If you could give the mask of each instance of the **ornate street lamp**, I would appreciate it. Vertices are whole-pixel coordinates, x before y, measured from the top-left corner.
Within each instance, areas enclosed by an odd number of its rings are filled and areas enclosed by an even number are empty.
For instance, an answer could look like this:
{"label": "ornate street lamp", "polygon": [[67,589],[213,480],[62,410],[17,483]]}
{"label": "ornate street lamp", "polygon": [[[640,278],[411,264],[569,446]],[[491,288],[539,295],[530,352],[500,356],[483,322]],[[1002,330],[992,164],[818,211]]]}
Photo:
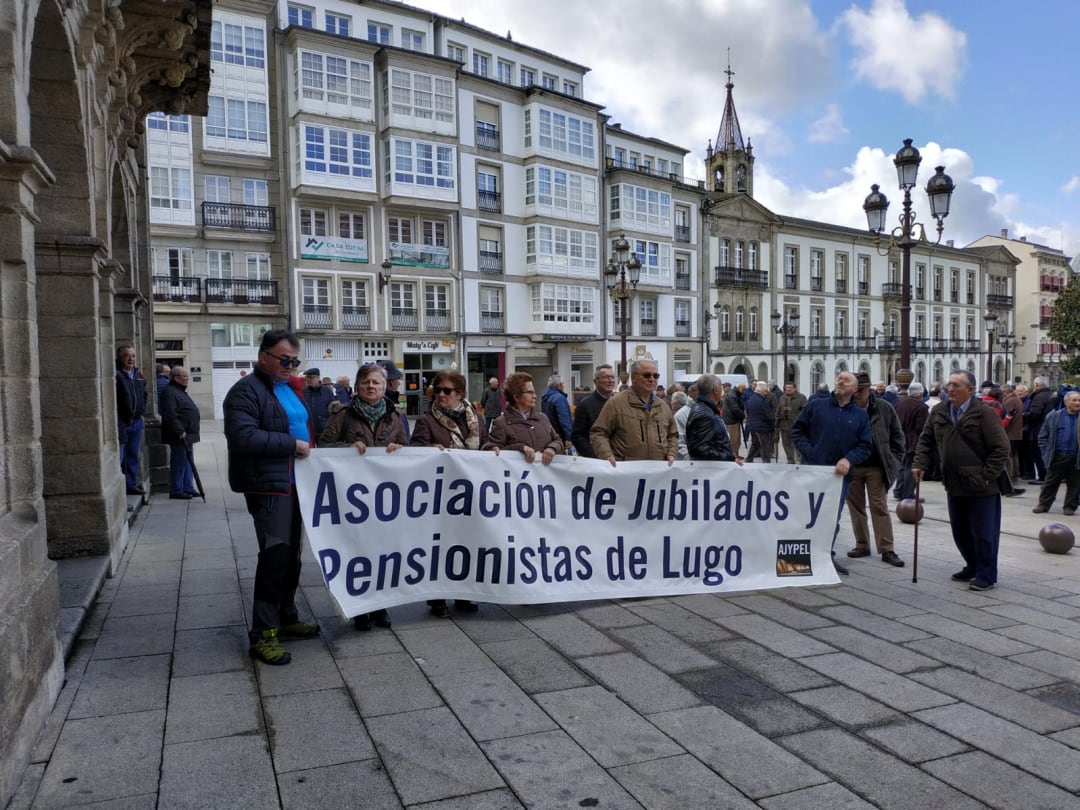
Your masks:
{"label": "ornate street lamp", "polygon": [[997,341],[999,345],[1009,358],[1009,366],[1014,372],[1015,360],[1013,355],[1017,346],[1024,346],[1026,343],[1026,336],[1021,336],[1018,341],[1014,333],[998,335]]}
{"label": "ornate street lamp", "polygon": [[385,288],[389,283],[391,279],[392,263],[389,259],[384,259],[380,266],[380,270],[378,272],[378,285],[380,294],[382,294]]}
{"label": "ornate street lamp", "polygon": [[642,265],[636,254],[630,250],[630,244],[623,233],[613,244],[614,256],[610,258],[605,270],[605,281],[610,296],[613,302],[618,302],[618,330],[621,340],[621,352],[620,379],[624,382],[628,381],[627,366],[627,341],[630,325],[629,308],[639,282]]}
{"label": "ornate street lamp", "polygon": [[989,310],[984,315],[984,320],[985,326],[988,336],[988,349],[987,372],[986,381],[994,383],[993,366],[994,330],[999,316],[993,310]]}
{"label": "ornate street lamp", "polygon": [[770,316],[771,325],[775,333],[781,336],[782,348],[782,373],[774,376],[780,379],[781,386],[791,381],[789,377],[788,360],[788,339],[797,335],[800,316],[796,309],[783,314],[775,309]]}
{"label": "ornate street lamp", "polygon": [[[905,139],[903,145],[893,159],[897,170],[899,187],[904,192],[903,207],[898,226],[892,229],[884,256],[894,248],[900,249],[902,256],[901,300],[900,309],[900,368],[894,377],[904,387],[912,381],[910,328],[911,312],[911,289],[910,274],[911,250],[914,245],[929,242],[923,225],[915,221],[916,215],[912,208],[910,191],[916,184],[918,169],[922,159],[918,149],[912,145],[912,139]],[[940,244],[943,231],[943,219],[947,217],[955,184],[939,165],[925,188],[930,202],[931,214],[937,222],[937,238],[933,244]],[[871,186],[871,194],[866,197],[863,205],[870,231],[880,236],[887,228],[888,200],[876,184]]]}

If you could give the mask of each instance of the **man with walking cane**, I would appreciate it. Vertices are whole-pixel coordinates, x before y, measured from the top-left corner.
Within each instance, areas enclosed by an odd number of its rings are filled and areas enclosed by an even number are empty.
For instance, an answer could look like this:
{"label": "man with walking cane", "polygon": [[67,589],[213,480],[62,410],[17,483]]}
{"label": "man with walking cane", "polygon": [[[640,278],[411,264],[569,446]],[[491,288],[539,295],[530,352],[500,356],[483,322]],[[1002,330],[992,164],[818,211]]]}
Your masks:
{"label": "man with walking cane", "polygon": [[175,366],[170,369],[170,383],[162,389],[159,399],[159,408],[161,413],[163,438],[170,448],[170,499],[190,500],[196,494],[203,495],[201,484],[196,491],[194,476],[193,445],[199,441],[200,415],[197,407],[186,391],[190,376],[184,367]]}
{"label": "man with walking cane", "polygon": [[1001,494],[999,478],[1009,460],[1010,444],[998,413],[975,396],[975,378],[970,372],[956,371],[949,376],[946,399],[933,408],[918,443],[912,470],[916,482],[920,482],[932,453],[937,451],[945,491],[953,539],[965,563],[963,568],[951,576],[954,581],[969,582],[970,590],[985,591],[994,587],[997,580],[997,559],[1001,520]]}

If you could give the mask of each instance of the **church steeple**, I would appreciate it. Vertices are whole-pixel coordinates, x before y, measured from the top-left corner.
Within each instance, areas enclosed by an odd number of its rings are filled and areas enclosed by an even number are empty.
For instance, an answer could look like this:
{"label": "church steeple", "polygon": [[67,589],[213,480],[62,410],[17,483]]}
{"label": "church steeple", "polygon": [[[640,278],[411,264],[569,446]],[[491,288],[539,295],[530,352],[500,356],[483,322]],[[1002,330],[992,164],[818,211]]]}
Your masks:
{"label": "church steeple", "polygon": [[753,196],[753,166],[754,158],[750,141],[744,143],[733,99],[733,72],[730,65],[730,53],[729,49],[729,63],[725,72],[728,78],[726,85],[726,101],[721,123],[714,146],[710,142],[706,154],[707,190],[724,193],[744,193]]}

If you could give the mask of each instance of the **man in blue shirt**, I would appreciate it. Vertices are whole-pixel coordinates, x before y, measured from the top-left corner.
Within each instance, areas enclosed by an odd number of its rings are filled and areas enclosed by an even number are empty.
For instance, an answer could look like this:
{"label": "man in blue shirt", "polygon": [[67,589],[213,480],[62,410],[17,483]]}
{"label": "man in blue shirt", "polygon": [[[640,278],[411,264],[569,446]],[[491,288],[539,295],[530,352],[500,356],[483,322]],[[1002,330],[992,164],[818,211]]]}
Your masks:
{"label": "man in blue shirt", "polygon": [[1075,514],[1080,496],[1080,442],[1078,438],[1078,423],[1080,419],[1080,392],[1070,391],[1064,395],[1064,409],[1052,411],[1047,415],[1038,435],[1038,444],[1046,469],[1046,479],[1040,490],[1038,505],[1033,509],[1034,513],[1047,513],[1056,497],[1060,484],[1065,480],[1066,488],[1063,513],[1070,516]]}
{"label": "man in blue shirt", "polygon": [[298,337],[282,328],[264,333],[253,373],[242,378],[229,390],[224,402],[225,434],[228,442],[229,482],[233,491],[244,493],[248,510],[253,518],[259,549],[254,586],[249,655],[271,665],[288,664],[291,658],[279,638],[305,638],[319,635],[319,624],[300,620],[295,602],[301,567],[301,517],[293,467],[294,459],[308,457],[314,436],[312,417],[300,394],[293,372],[300,365]]}

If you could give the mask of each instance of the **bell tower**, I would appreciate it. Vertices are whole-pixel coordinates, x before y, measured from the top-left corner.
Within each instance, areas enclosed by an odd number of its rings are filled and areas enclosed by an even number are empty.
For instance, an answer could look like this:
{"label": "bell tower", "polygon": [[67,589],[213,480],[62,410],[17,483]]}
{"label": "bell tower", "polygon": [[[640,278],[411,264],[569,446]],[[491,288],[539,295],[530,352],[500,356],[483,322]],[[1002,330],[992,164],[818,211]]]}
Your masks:
{"label": "bell tower", "polygon": [[719,193],[744,193],[753,196],[753,168],[754,158],[750,141],[744,143],[733,99],[733,73],[729,63],[725,72],[728,78],[726,85],[726,101],[720,128],[715,142],[708,145],[705,162],[707,176],[706,183],[707,190]]}

